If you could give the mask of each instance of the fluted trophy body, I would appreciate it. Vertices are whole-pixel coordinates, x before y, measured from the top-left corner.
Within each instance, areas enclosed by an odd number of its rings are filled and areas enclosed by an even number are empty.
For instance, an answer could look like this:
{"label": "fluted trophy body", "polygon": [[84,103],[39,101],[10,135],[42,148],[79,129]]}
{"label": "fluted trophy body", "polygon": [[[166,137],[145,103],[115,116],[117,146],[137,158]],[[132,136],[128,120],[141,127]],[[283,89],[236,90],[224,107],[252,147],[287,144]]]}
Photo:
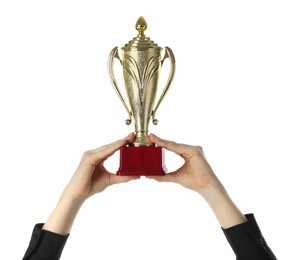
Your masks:
{"label": "fluted trophy body", "polygon": [[[162,59],[162,52],[163,48],[160,47],[149,38],[144,35],[147,25],[143,17],[140,17],[136,25],[139,34],[126,44],[122,49],[122,57],[120,58],[117,46],[112,50],[110,54],[108,63],[110,76],[113,85],[127,112],[129,117],[125,122],[130,125],[132,117],[135,125],[136,138],[133,143],[129,144],[132,146],[149,146],[153,145],[148,138],[148,130],[150,118],[155,125],[158,122],[155,118],[155,113],[168,90],[173,78],[175,70],[175,60],[172,51],[167,47],[164,48],[164,56]],[[156,101],[157,89],[161,70],[164,60],[168,58],[170,59],[171,66],[168,80],[157,103]],[[129,105],[127,104],[121,92],[115,79],[113,66],[115,57],[119,60],[123,68],[123,73],[126,91]]]}
{"label": "fluted trophy body", "polygon": [[133,143],[134,146],[150,145],[148,138],[148,127],[154,106],[157,90],[161,64],[161,56],[159,50],[143,50],[139,51],[133,50],[127,51],[123,50],[123,69],[125,85],[134,122],[136,134],[136,139]]}

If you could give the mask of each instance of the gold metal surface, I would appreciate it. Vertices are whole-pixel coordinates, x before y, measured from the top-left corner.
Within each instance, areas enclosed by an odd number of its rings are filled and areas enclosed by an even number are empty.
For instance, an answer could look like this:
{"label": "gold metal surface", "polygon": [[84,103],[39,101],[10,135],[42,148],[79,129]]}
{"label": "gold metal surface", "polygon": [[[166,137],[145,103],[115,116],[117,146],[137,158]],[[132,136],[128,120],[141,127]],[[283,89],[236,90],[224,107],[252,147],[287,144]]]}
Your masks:
{"label": "gold metal surface", "polygon": [[114,71],[113,67],[114,63],[114,58],[117,58],[120,62],[121,66],[122,65],[122,61],[119,56],[118,53],[118,47],[115,47],[111,52],[109,56],[108,65],[108,69],[110,77],[111,80],[115,90],[123,104],[128,114],[128,119],[125,121],[127,125],[130,125],[131,123],[131,117],[132,115],[131,110],[127,104],[126,103],[119,88],[114,75]]}
{"label": "gold metal surface", "polygon": [[[144,35],[144,32],[147,28],[147,24],[144,18],[140,17],[136,24],[136,28],[139,32],[138,36],[134,38],[122,48],[122,61],[119,56],[117,46],[111,51],[108,62],[108,68],[111,81],[119,97],[128,113],[129,117],[126,121],[126,125],[131,123],[131,117],[133,118],[135,127],[136,138],[131,145],[136,146],[148,146],[152,145],[148,137],[148,126],[151,118],[155,125],[159,122],[155,118],[155,114],[170,86],[175,72],[175,59],[173,53],[170,48],[165,47],[165,53],[163,59],[161,53],[162,49],[149,38]],[[123,72],[126,91],[128,97],[129,105],[126,103],[115,79],[114,72],[114,60],[116,57],[119,61],[123,68]],[[161,68],[164,62],[168,58],[171,66],[168,79],[160,97],[158,101],[154,107]]]}
{"label": "gold metal surface", "polygon": [[136,24],[136,28],[139,32],[138,38],[139,37],[145,37],[144,31],[147,29],[147,24],[144,18],[141,16],[138,20]]}

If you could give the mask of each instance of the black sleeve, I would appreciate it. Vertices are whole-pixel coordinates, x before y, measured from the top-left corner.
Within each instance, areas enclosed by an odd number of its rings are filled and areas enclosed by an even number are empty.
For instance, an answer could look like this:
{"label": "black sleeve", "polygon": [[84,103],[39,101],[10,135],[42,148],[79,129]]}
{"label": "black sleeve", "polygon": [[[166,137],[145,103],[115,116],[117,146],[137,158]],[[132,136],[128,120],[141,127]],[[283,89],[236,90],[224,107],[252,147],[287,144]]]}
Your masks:
{"label": "black sleeve", "polygon": [[69,235],[65,236],[60,235],[49,231],[42,230],[43,224],[37,224],[34,228],[28,248],[22,260],[56,260],[60,259],[61,254],[66,242]]}
{"label": "black sleeve", "polygon": [[257,223],[255,219],[253,214],[246,214],[247,222],[232,227],[227,229],[222,229],[235,254],[237,260],[277,260],[275,256],[271,250],[268,246],[263,236],[262,235]]}

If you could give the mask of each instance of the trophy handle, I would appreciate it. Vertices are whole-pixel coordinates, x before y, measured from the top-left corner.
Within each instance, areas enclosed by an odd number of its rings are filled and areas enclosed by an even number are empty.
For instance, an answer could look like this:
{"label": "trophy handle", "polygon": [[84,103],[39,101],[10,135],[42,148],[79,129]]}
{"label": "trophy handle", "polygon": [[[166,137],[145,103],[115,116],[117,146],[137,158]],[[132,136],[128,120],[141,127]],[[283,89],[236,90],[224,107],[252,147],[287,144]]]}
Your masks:
{"label": "trophy handle", "polygon": [[128,119],[125,120],[126,124],[129,125],[130,125],[132,120],[131,119],[132,115],[131,111],[126,103],[120,90],[116,81],[114,74],[114,59],[117,58],[120,62],[121,66],[122,65],[122,61],[119,56],[118,51],[118,47],[114,47],[116,48],[113,48],[109,56],[108,61],[108,69],[110,78],[113,86],[120,99],[126,110],[128,114]]}
{"label": "trophy handle", "polygon": [[152,112],[152,121],[154,125],[158,125],[158,121],[155,117],[156,112],[168,90],[172,82],[175,72],[175,59],[174,55],[172,51],[169,47],[165,47],[165,53],[164,57],[161,62],[161,66],[162,66],[166,58],[169,58],[170,60],[171,68],[168,79],[165,86],[163,91],[155,107]]}

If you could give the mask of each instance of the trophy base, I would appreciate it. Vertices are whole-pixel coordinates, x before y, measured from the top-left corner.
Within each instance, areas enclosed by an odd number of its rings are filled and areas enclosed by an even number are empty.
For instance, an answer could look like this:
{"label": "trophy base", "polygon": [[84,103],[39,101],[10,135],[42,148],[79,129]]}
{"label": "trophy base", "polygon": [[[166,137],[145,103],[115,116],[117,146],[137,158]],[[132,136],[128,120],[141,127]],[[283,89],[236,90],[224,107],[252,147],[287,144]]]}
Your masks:
{"label": "trophy base", "polygon": [[163,158],[163,151],[162,147],[150,146],[141,146],[137,147],[131,146],[124,146],[120,148],[120,167],[118,171],[117,170],[117,175],[122,176],[161,176],[165,175],[166,169]]}

